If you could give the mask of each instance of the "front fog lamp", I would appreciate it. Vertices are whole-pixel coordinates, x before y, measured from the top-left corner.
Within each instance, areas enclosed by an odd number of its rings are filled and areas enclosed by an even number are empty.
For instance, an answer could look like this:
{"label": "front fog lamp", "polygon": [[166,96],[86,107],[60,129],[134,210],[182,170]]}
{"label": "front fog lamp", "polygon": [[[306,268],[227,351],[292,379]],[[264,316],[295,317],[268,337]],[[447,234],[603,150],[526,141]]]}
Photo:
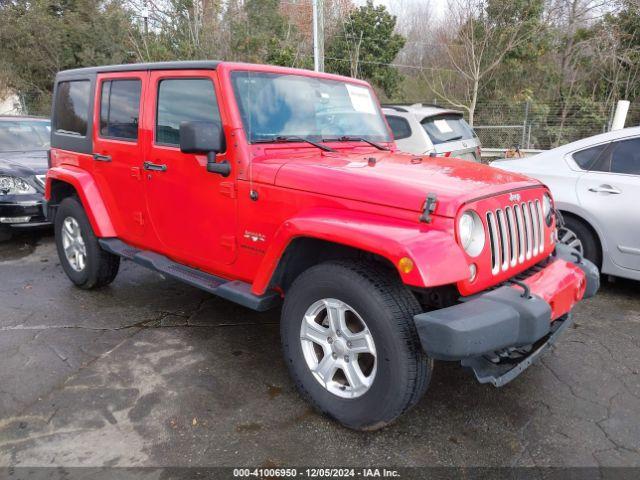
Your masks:
{"label": "front fog lamp", "polygon": [[552,222],[553,214],[553,209],[552,202],[551,198],[549,194],[545,193],[543,197],[543,213],[545,220],[547,226],[551,226]]}
{"label": "front fog lamp", "polygon": [[477,268],[476,264],[473,263],[469,265],[469,282],[473,282],[476,278],[477,274]]}
{"label": "front fog lamp", "polygon": [[477,213],[472,210],[468,210],[459,217],[458,224],[458,234],[461,245],[469,256],[474,257],[478,256],[483,250],[485,242],[485,231],[481,220]]}

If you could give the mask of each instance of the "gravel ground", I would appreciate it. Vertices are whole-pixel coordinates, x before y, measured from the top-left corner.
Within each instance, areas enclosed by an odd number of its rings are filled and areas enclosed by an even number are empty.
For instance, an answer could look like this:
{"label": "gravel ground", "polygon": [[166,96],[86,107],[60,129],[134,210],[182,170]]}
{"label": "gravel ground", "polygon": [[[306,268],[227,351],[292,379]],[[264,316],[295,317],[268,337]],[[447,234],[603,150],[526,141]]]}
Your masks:
{"label": "gravel ground", "polygon": [[26,234],[0,247],[0,466],[209,466],[368,465],[413,466],[640,466],[640,283],[628,281],[605,282],[600,294],[578,306],[574,325],[543,359],[503,389],[478,384],[467,370],[451,363],[437,363],[432,386],[419,404],[395,424],[375,433],[352,432],[315,413],[295,392],[279,353],[278,311],[259,314],[162,277],[127,261],[113,285],[100,291],[86,292],[72,287],[60,267],[51,235]]}

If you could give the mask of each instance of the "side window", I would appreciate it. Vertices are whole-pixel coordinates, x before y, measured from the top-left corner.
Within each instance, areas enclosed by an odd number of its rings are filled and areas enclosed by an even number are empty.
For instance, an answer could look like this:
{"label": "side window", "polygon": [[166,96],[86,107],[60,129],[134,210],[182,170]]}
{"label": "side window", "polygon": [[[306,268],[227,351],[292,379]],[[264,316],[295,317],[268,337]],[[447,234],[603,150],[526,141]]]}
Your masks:
{"label": "side window", "polygon": [[87,136],[87,125],[89,112],[90,92],[91,88],[89,80],[78,80],[76,81],[63,81],[58,84],[55,103],[54,120],[54,128],[56,133],[65,134],[83,137]]}
{"label": "side window", "polygon": [[136,79],[128,80],[109,80],[102,83],[101,95],[100,118],[100,136],[104,137],[128,140],[137,140],[138,136],[138,128],[139,112],[141,89],[141,81]]}
{"label": "side window", "polygon": [[411,129],[409,123],[406,119],[397,116],[387,115],[386,118],[389,125],[391,129],[395,140],[398,140],[408,138],[411,136]]}
{"label": "side window", "polygon": [[610,170],[613,173],[620,173],[625,174],[640,175],[640,138],[630,139],[612,143]]}
{"label": "side window", "polygon": [[579,167],[583,170],[590,170],[592,166],[605,149],[608,144],[603,144],[592,147],[573,153],[572,157]]}
{"label": "side window", "polygon": [[178,146],[180,141],[179,134],[180,122],[190,121],[220,122],[220,115],[212,81],[208,79],[170,79],[159,82],[155,134],[155,143],[160,144]]}

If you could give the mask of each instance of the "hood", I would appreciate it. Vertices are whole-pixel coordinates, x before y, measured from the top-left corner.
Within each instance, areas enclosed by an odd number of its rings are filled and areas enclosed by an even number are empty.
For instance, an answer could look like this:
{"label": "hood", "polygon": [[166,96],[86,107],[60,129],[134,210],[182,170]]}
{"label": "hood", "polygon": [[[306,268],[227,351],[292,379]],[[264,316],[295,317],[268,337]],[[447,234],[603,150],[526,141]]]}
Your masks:
{"label": "hood", "polygon": [[7,164],[13,166],[12,168],[21,168],[26,169],[27,173],[24,175],[44,174],[48,171],[47,150],[39,150],[37,151],[15,152],[0,152],[0,169],[7,168]]}
{"label": "hood", "polygon": [[[471,161],[438,157],[425,157],[396,152],[356,153],[316,153],[306,158],[299,155],[289,160],[283,158],[274,179],[275,184],[282,187],[372,203],[421,212],[428,193],[436,193],[438,201],[435,214],[453,217],[463,204],[480,198],[523,188],[540,187],[540,182],[518,174],[508,172]],[[273,164],[276,159],[271,156],[269,163]]]}

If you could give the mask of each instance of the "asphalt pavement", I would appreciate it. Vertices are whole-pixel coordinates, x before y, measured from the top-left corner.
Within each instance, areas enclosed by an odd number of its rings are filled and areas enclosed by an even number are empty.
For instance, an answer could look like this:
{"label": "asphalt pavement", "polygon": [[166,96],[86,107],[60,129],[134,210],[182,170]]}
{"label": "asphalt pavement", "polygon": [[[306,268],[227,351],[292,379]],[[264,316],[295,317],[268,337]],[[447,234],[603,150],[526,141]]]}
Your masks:
{"label": "asphalt pavement", "polygon": [[604,281],[600,294],[577,307],[574,325],[542,360],[502,389],[478,384],[468,370],[451,363],[436,363],[432,386],[418,405],[394,424],[378,432],[352,432],[316,413],[296,394],[281,357],[278,331],[279,311],[259,314],[164,277],[129,262],[123,262],[117,280],[106,289],[86,292],[73,287],[61,270],[52,236],[46,233],[26,234],[0,246],[0,466],[345,466],[640,466],[640,283],[618,279],[614,284]]}

